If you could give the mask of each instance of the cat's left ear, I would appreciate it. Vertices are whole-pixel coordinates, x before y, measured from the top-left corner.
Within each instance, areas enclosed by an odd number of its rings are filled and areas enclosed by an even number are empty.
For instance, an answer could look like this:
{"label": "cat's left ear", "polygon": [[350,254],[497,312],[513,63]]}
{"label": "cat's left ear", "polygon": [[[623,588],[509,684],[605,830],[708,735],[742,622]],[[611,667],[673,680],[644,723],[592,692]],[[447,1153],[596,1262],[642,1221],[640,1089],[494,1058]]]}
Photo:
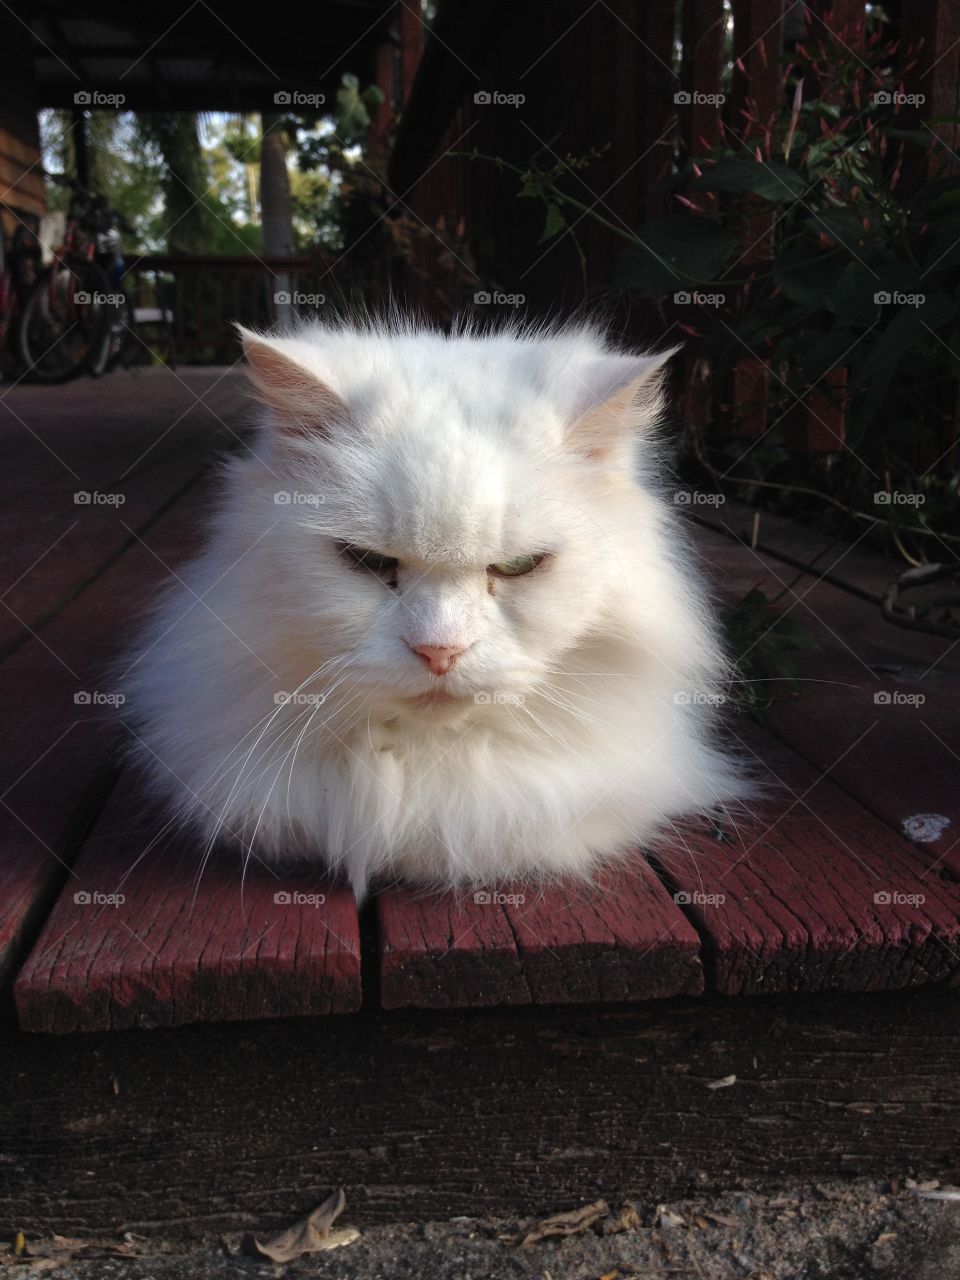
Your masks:
{"label": "cat's left ear", "polygon": [[633,441],[642,430],[656,422],[665,405],[666,364],[680,348],[674,347],[663,352],[647,356],[609,355],[593,362],[580,376],[577,416],[568,434],[568,444],[576,452],[599,462],[629,465]]}
{"label": "cat's left ear", "polygon": [[315,370],[316,351],[311,345],[295,338],[277,338],[259,334],[237,325],[247,363],[246,372],[258,399],[276,412],[278,425],[283,435],[292,439],[303,439],[318,434],[326,434],[331,425],[346,418],[349,413],[347,406],[321,373]]}

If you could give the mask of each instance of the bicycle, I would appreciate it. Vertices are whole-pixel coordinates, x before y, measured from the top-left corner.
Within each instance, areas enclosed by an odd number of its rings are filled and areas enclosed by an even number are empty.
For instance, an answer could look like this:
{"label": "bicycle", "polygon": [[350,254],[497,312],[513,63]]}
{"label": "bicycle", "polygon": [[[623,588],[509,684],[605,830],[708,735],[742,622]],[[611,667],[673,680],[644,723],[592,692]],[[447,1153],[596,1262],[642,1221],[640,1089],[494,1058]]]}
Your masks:
{"label": "bicycle", "polygon": [[[65,176],[47,174],[48,179],[68,188],[71,194],[63,243],[54,252],[54,262],[41,273],[23,302],[18,334],[20,355],[31,379],[44,383],[61,383],[85,371],[98,376],[119,359],[124,345],[126,316],[132,317],[132,307],[118,288],[122,267],[117,226],[125,225],[119,214],[112,210],[105,198],[92,195],[76,181]],[[116,279],[111,280],[101,261],[109,261]]]}

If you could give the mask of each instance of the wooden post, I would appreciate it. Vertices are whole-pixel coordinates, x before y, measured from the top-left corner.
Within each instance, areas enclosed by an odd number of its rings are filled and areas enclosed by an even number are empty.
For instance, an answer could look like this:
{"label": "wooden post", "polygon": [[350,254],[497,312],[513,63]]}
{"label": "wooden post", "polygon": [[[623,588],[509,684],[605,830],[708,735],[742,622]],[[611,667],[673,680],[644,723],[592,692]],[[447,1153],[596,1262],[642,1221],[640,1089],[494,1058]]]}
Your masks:
{"label": "wooden post", "polygon": [[709,100],[719,97],[720,91],[721,63],[725,18],[723,0],[685,0],[682,19],[683,43],[683,69],[681,94],[690,98],[678,104],[684,139],[689,154],[696,155],[718,142],[722,136],[721,103]]}

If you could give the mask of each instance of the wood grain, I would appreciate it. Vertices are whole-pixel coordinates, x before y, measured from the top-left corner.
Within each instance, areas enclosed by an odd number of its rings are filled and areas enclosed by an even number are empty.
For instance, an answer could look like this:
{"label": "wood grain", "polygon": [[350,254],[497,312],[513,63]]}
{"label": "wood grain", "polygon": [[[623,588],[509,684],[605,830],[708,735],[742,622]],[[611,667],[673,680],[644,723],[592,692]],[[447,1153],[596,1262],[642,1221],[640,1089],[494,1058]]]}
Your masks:
{"label": "wood grain", "polygon": [[381,999],[385,1008],[408,1006],[447,1008],[474,1005],[575,1002],[653,998],[701,992],[703,983],[697,936],[640,855],[629,866],[601,874],[594,885],[571,884],[537,889],[521,885],[461,894],[419,895],[407,889],[382,894],[377,901],[381,951]]}
{"label": "wood grain", "polygon": [[87,1031],[351,1011],[360,1004],[360,949],[358,917],[351,892],[319,876],[282,876],[255,860],[244,870],[239,856],[216,856],[201,872],[199,847],[178,840],[157,838],[163,827],[153,815],[145,815],[137,779],[124,775],[108,803],[15,984],[14,993],[21,1026],[26,1030],[52,1032]]}

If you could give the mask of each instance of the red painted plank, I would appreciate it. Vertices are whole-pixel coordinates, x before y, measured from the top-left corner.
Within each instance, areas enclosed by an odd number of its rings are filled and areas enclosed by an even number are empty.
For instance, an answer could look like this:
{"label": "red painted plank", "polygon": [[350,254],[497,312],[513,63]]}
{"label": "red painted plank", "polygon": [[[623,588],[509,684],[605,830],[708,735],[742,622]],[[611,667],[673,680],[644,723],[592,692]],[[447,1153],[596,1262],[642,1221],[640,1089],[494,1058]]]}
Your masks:
{"label": "red painted plank", "polygon": [[725,840],[694,829],[687,836],[685,848],[662,861],[674,889],[687,896],[688,911],[704,938],[708,985],[725,994],[839,989],[868,991],[946,982],[960,966],[960,885],[952,876],[940,874],[924,851],[896,834],[825,776],[772,736],[741,724],[735,734],[752,756],[770,792],[749,816],[727,826]]}
{"label": "red painted plank", "polygon": [[[8,735],[0,765],[0,981],[6,980],[25,942],[68,871],[77,841],[95,814],[96,793],[116,736],[107,716],[110,707],[93,699],[110,694],[103,677],[128,627],[164,575],[163,563],[175,566],[196,544],[197,520],[203,509],[204,493],[195,491],[165,514],[147,536],[154,554],[137,544],[48,623],[41,638],[31,639],[0,665],[0,682],[7,721],[18,730]],[[91,694],[90,703],[77,705],[77,694]]]}
{"label": "red painted plank", "polygon": [[[769,715],[770,727],[815,767],[832,769],[831,778],[894,830],[916,840],[932,866],[940,860],[955,875],[960,876],[960,650],[951,639],[899,628],[885,621],[876,605],[813,575],[829,569],[832,576],[845,572],[847,548],[837,545],[818,561],[816,568],[785,593],[779,606],[817,638],[819,649],[798,655],[798,691],[777,696]],[[696,540],[710,568],[732,598],[758,582],[772,597],[798,576],[794,569],[702,529]],[[856,553],[850,581],[878,594],[898,569],[868,554]],[[794,554],[804,555],[802,542],[793,546]]]}
{"label": "red painted plank", "polygon": [[[238,375],[222,376],[221,382],[195,376],[184,386],[171,371],[145,370],[110,378],[110,396],[91,403],[88,390],[59,389],[62,398],[51,402],[49,388],[14,387],[0,401],[4,473],[28,478],[22,488],[4,493],[0,513],[0,651],[6,653],[42,626],[49,616],[120,553],[131,540],[129,529],[144,531],[164,503],[190,483],[209,461],[214,444],[231,438],[222,414],[236,415],[239,398]],[[42,494],[32,486],[39,476],[44,480]],[[47,393],[46,401],[36,402],[37,390]],[[86,453],[78,453],[77,442],[85,444]],[[208,400],[198,399],[207,389]]]}
{"label": "red painted plank", "polygon": [[319,875],[283,877],[254,860],[243,876],[240,857],[214,857],[200,875],[199,848],[162,837],[156,823],[145,818],[136,779],[123,777],[84,848],[71,881],[58,900],[13,988],[20,1022],[24,1030],[50,1032],[87,1031],[352,1011],[360,1004],[360,947],[358,917],[351,892]]}
{"label": "red painted plank", "polygon": [[387,1009],[408,1006],[442,1008],[506,1004],[610,1001],[697,994],[703,989],[697,936],[645,861],[640,855],[627,867],[602,873],[593,886],[570,884],[539,889],[521,885],[466,893],[423,894],[401,889],[380,895],[377,901],[381,944],[381,1001]]}

